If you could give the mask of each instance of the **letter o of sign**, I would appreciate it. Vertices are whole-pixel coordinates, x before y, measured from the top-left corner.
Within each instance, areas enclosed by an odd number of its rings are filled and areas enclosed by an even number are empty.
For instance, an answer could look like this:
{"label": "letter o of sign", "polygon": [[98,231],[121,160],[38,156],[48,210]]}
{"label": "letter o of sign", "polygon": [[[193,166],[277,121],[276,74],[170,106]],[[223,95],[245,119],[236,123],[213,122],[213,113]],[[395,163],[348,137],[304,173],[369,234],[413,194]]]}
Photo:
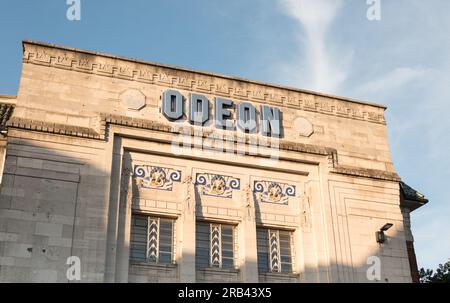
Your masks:
{"label": "letter o of sign", "polygon": [[209,101],[205,96],[197,94],[192,93],[190,94],[189,105],[189,122],[192,124],[199,125],[203,125],[208,121],[209,117]]}
{"label": "letter o of sign", "polygon": [[257,128],[256,117],[256,110],[254,106],[252,104],[247,102],[243,102],[237,106],[237,124],[240,130],[244,132],[252,133],[256,133]]}
{"label": "letter o of sign", "polygon": [[183,96],[178,91],[174,90],[167,90],[163,93],[162,104],[162,111],[164,116],[170,120],[174,121],[179,119],[182,118],[183,114]]}

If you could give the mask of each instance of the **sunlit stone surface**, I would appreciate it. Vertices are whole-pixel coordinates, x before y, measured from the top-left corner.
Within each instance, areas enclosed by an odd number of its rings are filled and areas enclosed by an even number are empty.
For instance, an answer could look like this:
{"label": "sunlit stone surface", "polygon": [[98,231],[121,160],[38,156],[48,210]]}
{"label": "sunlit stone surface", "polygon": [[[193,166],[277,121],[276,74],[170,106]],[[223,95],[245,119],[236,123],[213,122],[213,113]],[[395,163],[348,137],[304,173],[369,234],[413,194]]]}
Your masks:
{"label": "sunlit stone surface", "polygon": [[[0,145],[2,174],[0,202],[0,282],[73,282],[77,272],[83,282],[412,282],[415,273],[410,218],[410,212],[427,202],[423,197],[411,195],[412,190],[400,185],[390,154],[383,106],[208,73],[131,60],[40,43],[23,42],[23,67],[18,96],[0,96],[3,121]],[[386,243],[376,243],[375,233],[386,223],[394,224],[385,234]],[[373,268],[373,260],[379,260],[380,268]]]}

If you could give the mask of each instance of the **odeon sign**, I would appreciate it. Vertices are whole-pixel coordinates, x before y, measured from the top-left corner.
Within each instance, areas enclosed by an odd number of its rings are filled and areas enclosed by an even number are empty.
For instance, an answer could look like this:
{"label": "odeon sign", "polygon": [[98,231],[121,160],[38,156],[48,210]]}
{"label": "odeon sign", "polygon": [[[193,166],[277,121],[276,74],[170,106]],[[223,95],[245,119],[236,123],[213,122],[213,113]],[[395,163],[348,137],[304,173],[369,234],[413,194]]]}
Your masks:
{"label": "odeon sign", "polygon": [[[217,129],[233,130],[237,129],[244,133],[248,133],[253,134],[258,133],[258,127],[260,128],[260,132],[263,136],[272,137],[281,137],[282,126],[281,125],[281,114],[279,108],[262,105],[260,106],[259,115],[259,124],[257,120],[257,109],[250,102],[243,102],[236,104],[231,100],[219,97],[214,97],[213,118],[213,124]],[[204,126],[207,122],[211,120],[210,107],[210,101],[206,96],[195,93],[189,93],[189,99],[187,120],[194,125]],[[169,89],[163,92],[162,99],[162,114],[170,121],[178,121],[184,119],[185,115],[184,108],[184,96],[177,90]],[[236,118],[234,121],[232,110],[234,107],[236,114]]]}

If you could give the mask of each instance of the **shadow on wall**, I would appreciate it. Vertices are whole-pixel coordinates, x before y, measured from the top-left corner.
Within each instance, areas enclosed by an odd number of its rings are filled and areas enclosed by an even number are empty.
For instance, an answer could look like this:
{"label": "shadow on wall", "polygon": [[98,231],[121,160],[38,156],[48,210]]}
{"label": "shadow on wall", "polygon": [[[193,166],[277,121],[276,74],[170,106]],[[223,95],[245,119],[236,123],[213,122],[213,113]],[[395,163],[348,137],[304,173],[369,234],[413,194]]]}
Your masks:
{"label": "shadow on wall", "polygon": [[104,143],[77,138],[68,141],[66,137],[41,133],[22,132],[10,128],[0,200],[0,282],[68,282],[66,272],[69,267],[66,263],[70,256],[77,256],[81,261],[81,279],[87,281],[102,282],[105,270],[104,261],[105,257],[107,213],[108,207],[104,196],[109,187],[109,176],[100,165],[104,165]]}
{"label": "shadow on wall", "polygon": [[[350,255],[346,262],[336,263],[324,264],[316,260],[307,261],[304,257],[295,256],[297,262],[301,264],[301,269],[297,281],[311,283],[323,282],[342,283],[411,283],[411,272],[409,260],[407,257],[407,251],[406,244],[403,233],[404,227],[403,225],[384,232],[385,236],[385,243],[377,243],[376,231],[380,231],[377,228],[368,232],[366,228],[363,228],[355,234],[344,235],[340,234],[333,235],[341,240],[345,238],[350,242],[340,248],[331,246],[330,250],[342,259]],[[300,249],[303,256],[310,255],[318,256],[315,252],[316,248],[313,243],[308,243],[305,239],[305,231],[301,231],[303,235]],[[261,217],[261,210],[257,202],[255,205],[255,212],[257,217]],[[364,219],[369,226],[373,225],[371,216]],[[357,240],[354,244],[351,240]],[[314,241],[321,241],[319,238]],[[285,278],[280,281],[289,279]]]}
{"label": "shadow on wall", "polygon": [[[7,153],[0,198],[0,282],[69,282],[67,272],[77,263],[67,264],[69,256],[77,256],[80,261],[80,282],[105,282],[107,270],[107,255],[120,253],[113,247],[108,246],[107,239],[112,237],[108,230],[108,216],[111,212],[109,195],[110,187],[110,175],[106,160],[108,156],[105,142],[66,137],[42,133],[23,132],[12,129],[9,132]],[[385,245],[374,251],[367,250],[367,257],[379,256],[379,276],[376,257],[369,265],[365,262],[313,267],[305,265],[304,270],[299,276],[301,282],[373,282],[367,279],[368,269],[372,266],[371,277],[378,278],[379,282],[410,282],[410,270],[408,262],[399,251],[389,247],[390,241],[398,241],[397,234],[389,236]],[[179,267],[183,260],[178,260],[178,265],[153,269],[139,269],[141,277],[146,271],[150,273],[147,281],[159,282],[168,280],[159,278],[172,271],[176,273],[172,282],[179,282]],[[213,272],[211,281],[219,281],[229,273]],[[257,260],[249,260],[247,266],[257,267]],[[195,256],[184,254],[183,258],[195,261]],[[124,241],[124,251],[129,251],[129,241]],[[69,271],[70,277],[75,278],[73,271]],[[115,271],[119,271],[123,268],[118,266]],[[375,235],[369,241],[375,241]],[[298,262],[305,261],[298,257]],[[242,273],[238,270],[239,278]],[[129,273],[120,273],[125,276]]]}

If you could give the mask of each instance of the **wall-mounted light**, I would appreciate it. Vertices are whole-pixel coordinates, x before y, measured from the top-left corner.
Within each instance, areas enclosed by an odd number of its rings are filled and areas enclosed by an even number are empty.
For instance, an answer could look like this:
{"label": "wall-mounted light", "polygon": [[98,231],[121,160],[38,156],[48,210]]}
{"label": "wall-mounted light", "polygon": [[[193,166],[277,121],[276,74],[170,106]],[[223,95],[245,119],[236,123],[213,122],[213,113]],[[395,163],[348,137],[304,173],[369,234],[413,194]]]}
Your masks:
{"label": "wall-mounted light", "polygon": [[376,239],[377,243],[383,243],[387,240],[386,239],[384,232],[390,229],[393,225],[392,223],[387,223],[381,227],[379,231],[376,232]]}

